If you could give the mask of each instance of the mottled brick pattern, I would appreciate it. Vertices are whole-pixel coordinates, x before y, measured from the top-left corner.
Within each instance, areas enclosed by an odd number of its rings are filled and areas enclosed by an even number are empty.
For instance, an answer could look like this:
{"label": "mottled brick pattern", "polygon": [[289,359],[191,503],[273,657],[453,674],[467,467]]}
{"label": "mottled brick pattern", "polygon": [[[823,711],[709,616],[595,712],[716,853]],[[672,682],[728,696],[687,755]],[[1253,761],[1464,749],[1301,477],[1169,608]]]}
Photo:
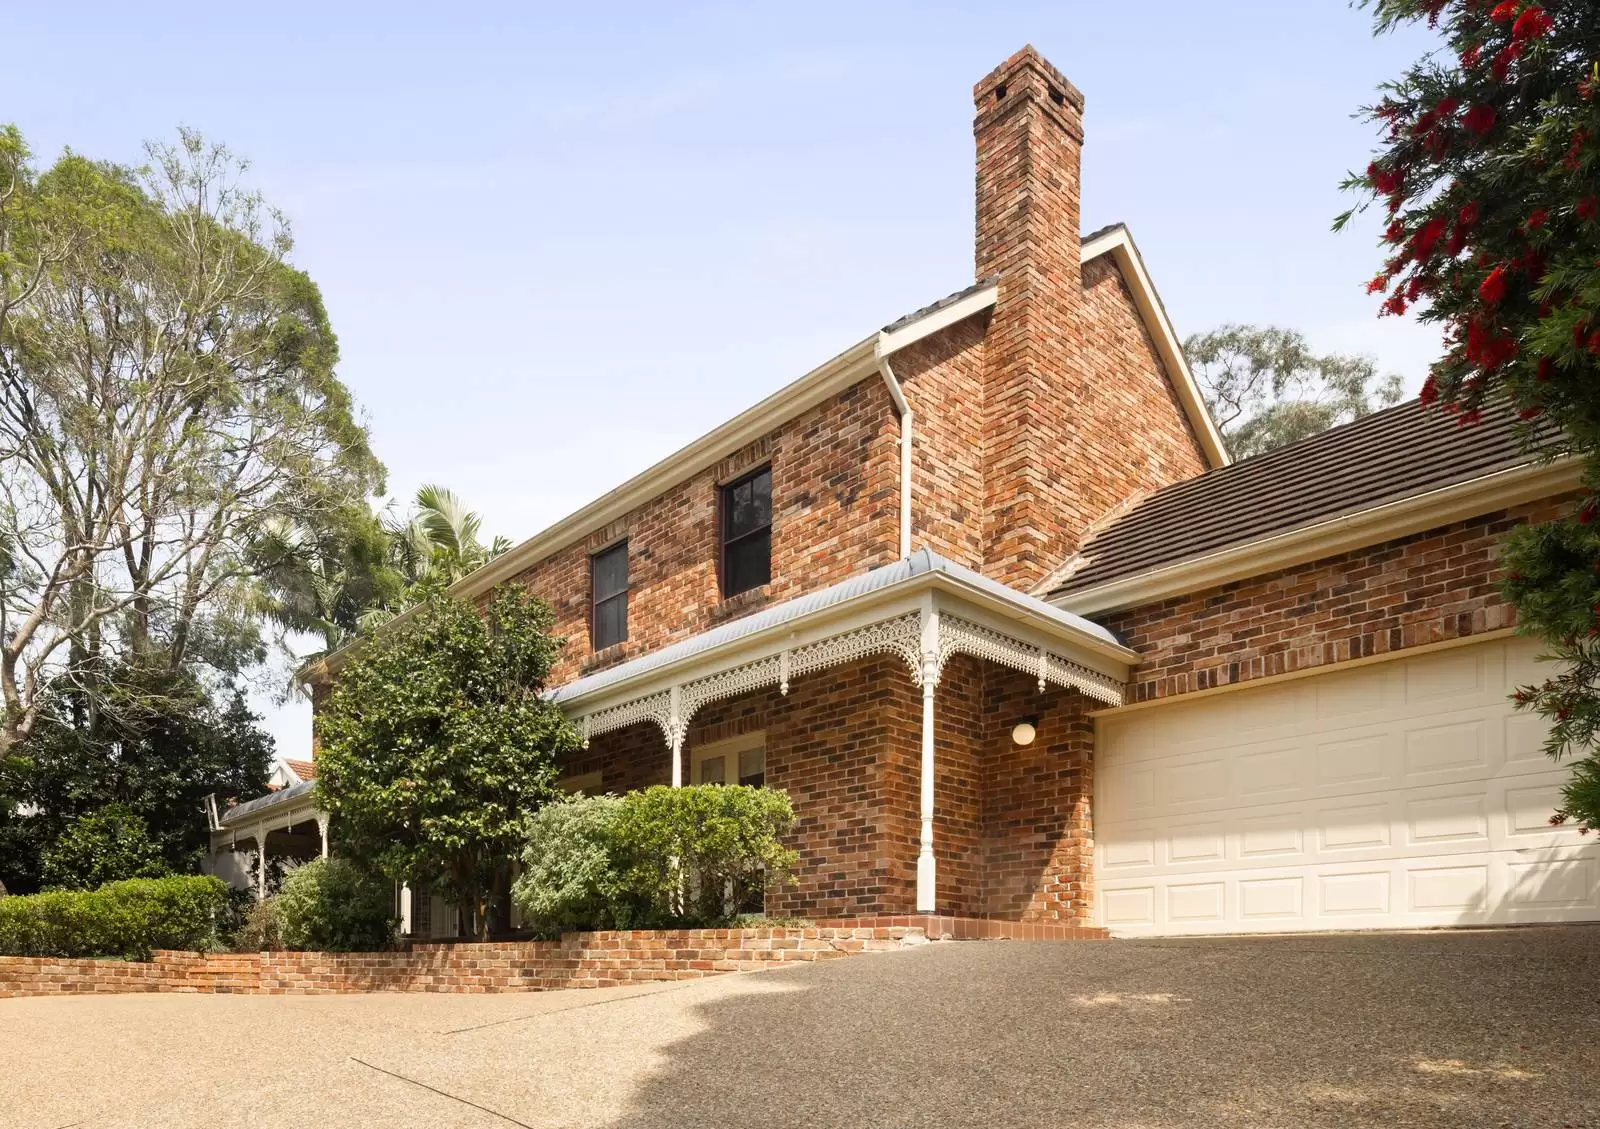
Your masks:
{"label": "mottled brick pattern", "polygon": [[1490,514],[1292,568],[1099,618],[1143,657],[1129,691],[1129,701],[1147,701],[1482,633],[1514,625],[1514,610],[1502,601],[1498,588],[1500,539],[1521,522],[1555,516],[1566,499],[1552,499]]}

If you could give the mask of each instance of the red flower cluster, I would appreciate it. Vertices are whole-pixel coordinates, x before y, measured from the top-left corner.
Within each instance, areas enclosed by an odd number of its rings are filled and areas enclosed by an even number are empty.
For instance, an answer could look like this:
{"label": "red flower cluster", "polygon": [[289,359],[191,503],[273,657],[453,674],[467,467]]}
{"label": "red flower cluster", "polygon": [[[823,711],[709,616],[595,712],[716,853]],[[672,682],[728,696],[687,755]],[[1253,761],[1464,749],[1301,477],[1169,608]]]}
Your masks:
{"label": "red flower cluster", "polygon": [[1367,171],[1368,179],[1379,194],[1393,197],[1399,194],[1403,188],[1404,176],[1402,170],[1381,168],[1376,161],[1369,164]]}
{"label": "red flower cluster", "polygon": [[1541,7],[1533,6],[1524,11],[1514,22],[1512,31],[1514,40],[1524,40],[1540,38],[1551,30],[1554,21]]}
{"label": "red flower cluster", "polygon": [[1553,374],[1554,370],[1554,363],[1550,357],[1541,357],[1538,362],[1537,366],[1536,379],[1539,382],[1547,382]]}
{"label": "red flower cluster", "polygon": [[1470,228],[1477,223],[1481,213],[1481,203],[1475,200],[1470,201],[1461,208],[1458,214],[1458,223],[1465,228]]}
{"label": "red flower cluster", "polygon": [[1493,107],[1485,104],[1478,104],[1469,108],[1463,117],[1462,122],[1463,126],[1477,136],[1484,137],[1492,130],[1495,123],[1496,113]]}
{"label": "red flower cluster", "polygon": [[1469,324],[1465,355],[1468,362],[1476,364],[1486,370],[1497,368],[1513,359],[1517,351],[1517,341],[1509,336],[1500,336],[1476,319]]}
{"label": "red flower cluster", "polygon": [[1482,301],[1489,305],[1495,305],[1503,300],[1506,289],[1506,275],[1504,267],[1497,265],[1479,286],[1479,295]]}
{"label": "red flower cluster", "polygon": [[1548,209],[1540,207],[1533,210],[1527,219],[1525,227],[1529,231],[1542,227],[1548,220]]}
{"label": "red flower cluster", "polygon": [[1465,70],[1475,67],[1480,60],[1482,44],[1474,44],[1460,54],[1460,64]]}
{"label": "red flower cluster", "polygon": [[1504,23],[1513,21],[1517,16],[1519,4],[1515,0],[1504,0],[1490,11],[1490,19],[1495,22]]}
{"label": "red flower cluster", "polygon": [[1523,53],[1523,43],[1519,40],[1514,40],[1500,51],[1496,56],[1491,67],[1493,73],[1496,78],[1503,81],[1508,75],[1511,64]]}
{"label": "red flower cluster", "polygon": [[1409,257],[1421,263],[1431,256],[1435,248],[1446,232],[1446,219],[1436,216],[1429,219],[1413,236],[1408,249]]}
{"label": "red flower cluster", "polygon": [[1585,221],[1592,220],[1600,211],[1600,200],[1591,195],[1580,199],[1575,206],[1575,213],[1578,218]]}
{"label": "red flower cluster", "polygon": [[1433,404],[1438,399],[1438,390],[1435,377],[1430,374],[1425,380],[1419,392],[1419,402],[1425,406]]}
{"label": "red flower cluster", "polygon": [[1579,164],[1579,157],[1582,149],[1589,139],[1587,130],[1580,128],[1574,131],[1568,150],[1563,159],[1563,166],[1572,171],[1576,171]]}

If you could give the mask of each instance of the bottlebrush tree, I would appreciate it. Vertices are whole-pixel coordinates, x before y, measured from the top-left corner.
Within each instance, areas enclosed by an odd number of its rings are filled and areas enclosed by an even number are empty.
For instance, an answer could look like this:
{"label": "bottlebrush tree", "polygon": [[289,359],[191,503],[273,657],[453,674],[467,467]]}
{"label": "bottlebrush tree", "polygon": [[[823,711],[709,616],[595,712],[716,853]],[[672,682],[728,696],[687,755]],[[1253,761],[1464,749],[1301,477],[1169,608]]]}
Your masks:
{"label": "bottlebrush tree", "polygon": [[1380,126],[1382,141],[1366,172],[1347,181],[1359,202],[1335,222],[1341,228],[1356,211],[1380,207],[1386,214],[1386,260],[1368,286],[1386,315],[1414,314],[1443,328],[1445,353],[1433,366],[1420,395],[1469,427],[1497,402],[1521,416],[1525,440],[1548,458],[1575,456],[1585,461],[1582,492],[1563,517],[1518,528],[1505,545],[1503,589],[1525,632],[1544,638],[1555,663],[1548,681],[1517,689],[1515,702],[1552,722],[1545,751],[1573,769],[1555,823],[1571,820],[1586,832],[1600,823],[1600,474],[1600,4],[1600,0],[1368,0],[1379,33],[1423,21],[1441,32],[1447,45],[1416,63],[1365,112]]}

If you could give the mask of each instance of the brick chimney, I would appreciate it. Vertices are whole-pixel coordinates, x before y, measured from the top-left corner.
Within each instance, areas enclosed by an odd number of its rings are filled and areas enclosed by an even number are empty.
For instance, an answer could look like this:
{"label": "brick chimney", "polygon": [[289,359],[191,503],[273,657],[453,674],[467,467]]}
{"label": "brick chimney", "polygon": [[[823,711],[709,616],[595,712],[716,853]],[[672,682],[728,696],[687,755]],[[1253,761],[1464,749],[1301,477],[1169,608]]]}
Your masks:
{"label": "brick chimney", "polygon": [[1073,477],[1089,469],[1073,460],[1073,442],[1081,421],[1073,419],[1073,389],[1089,377],[1084,367],[1083,289],[1079,214],[1083,95],[1029,45],[976,84],[976,277],[999,276],[999,294],[984,348],[984,573],[1023,589],[1035,584],[1076,547],[1071,541],[1097,514],[1079,514]]}

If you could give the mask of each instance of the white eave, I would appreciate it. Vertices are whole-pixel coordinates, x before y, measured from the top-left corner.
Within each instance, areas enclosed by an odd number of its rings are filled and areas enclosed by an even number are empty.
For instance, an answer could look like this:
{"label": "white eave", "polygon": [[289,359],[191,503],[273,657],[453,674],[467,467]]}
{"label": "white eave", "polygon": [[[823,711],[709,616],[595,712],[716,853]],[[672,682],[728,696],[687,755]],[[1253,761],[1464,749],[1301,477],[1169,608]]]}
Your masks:
{"label": "white eave", "polygon": [[1181,342],[1170,320],[1127,228],[1119,225],[1094,236],[1082,246],[1082,259],[1085,263],[1103,254],[1111,254],[1117,264],[1161,360],[1171,377],[1175,392],[1191,424],[1195,435],[1213,468],[1229,465],[1231,460],[1198,386],[1184,358]]}
{"label": "white eave", "polygon": [[1076,591],[1067,592],[1047,598],[1054,607],[1082,615],[1099,614],[1149,604],[1259,576],[1559,494],[1580,484],[1582,469],[1581,461],[1568,458],[1549,463],[1524,464],[1427,492],[1359,510]]}

